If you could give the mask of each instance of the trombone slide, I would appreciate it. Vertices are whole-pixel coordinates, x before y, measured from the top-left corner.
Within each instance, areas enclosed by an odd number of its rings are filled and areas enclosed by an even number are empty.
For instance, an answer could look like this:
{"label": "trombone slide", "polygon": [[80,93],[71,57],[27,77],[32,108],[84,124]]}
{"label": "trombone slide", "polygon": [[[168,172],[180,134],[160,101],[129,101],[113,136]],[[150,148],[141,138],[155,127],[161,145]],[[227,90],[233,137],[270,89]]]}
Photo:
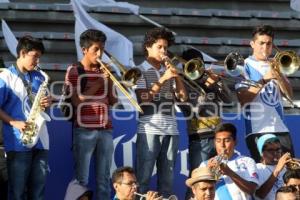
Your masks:
{"label": "trombone slide", "polygon": [[100,65],[102,70],[103,69],[107,74],[109,74],[110,79],[113,81],[113,82],[128,99],[133,106],[140,112],[143,113],[143,111],[141,107],[139,105],[132,97],[128,92],[120,83],[113,75],[110,71],[100,59],[98,57],[97,61]]}

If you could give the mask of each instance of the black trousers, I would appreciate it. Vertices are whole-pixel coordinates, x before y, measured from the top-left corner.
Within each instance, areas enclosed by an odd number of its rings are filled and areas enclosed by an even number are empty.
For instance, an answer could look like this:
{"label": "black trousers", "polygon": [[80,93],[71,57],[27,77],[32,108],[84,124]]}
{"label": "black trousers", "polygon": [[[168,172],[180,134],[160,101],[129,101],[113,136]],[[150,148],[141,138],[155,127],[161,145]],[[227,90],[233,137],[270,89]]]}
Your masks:
{"label": "black trousers", "polygon": [[[252,158],[257,162],[259,162],[261,161],[261,157],[258,151],[256,142],[260,136],[267,134],[269,133],[254,133],[256,134],[251,134],[246,136],[246,142],[247,146]],[[292,157],[294,157],[294,150],[291,138],[289,133],[287,132],[279,132],[275,133],[270,133],[275,135],[279,138],[281,145],[283,153],[288,152],[290,152]]]}

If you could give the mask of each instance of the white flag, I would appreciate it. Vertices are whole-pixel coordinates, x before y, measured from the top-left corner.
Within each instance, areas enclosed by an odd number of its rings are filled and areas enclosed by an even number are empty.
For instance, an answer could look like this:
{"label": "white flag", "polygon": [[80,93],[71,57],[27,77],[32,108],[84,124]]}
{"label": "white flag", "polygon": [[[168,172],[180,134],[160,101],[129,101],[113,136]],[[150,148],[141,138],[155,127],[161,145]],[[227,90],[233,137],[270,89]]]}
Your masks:
{"label": "white flag", "polygon": [[[111,29],[105,25],[92,18],[76,0],[71,0],[72,5],[74,10],[74,14],[76,19],[75,24],[75,39],[78,61],[83,57],[81,48],[79,42],[80,38],[80,34],[84,31],[91,28],[103,31],[107,37],[107,40],[105,44],[105,50],[112,55],[121,63],[127,66],[134,66],[133,57],[133,47],[132,42],[125,37],[119,33]],[[125,95],[117,88],[118,97],[120,101],[126,110],[134,111],[135,109],[131,104]],[[110,63],[110,60],[106,54],[103,54],[102,60],[107,63]],[[120,71],[115,65],[111,65],[114,69],[120,76]],[[135,94],[132,90],[128,90],[132,97],[135,98]]]}
{"label": "white flag", "polygon": [[74,14],[76,19],[75,26],[75,39],[77,50],[77,56],[80,61],[82,57],[81,49],[79,43],[80,34],[84,31],[90,28],[100,30],[104,32],[107,37],[107,40],[105,45],[105,49],[117,59],[118,61],[126,66],[134,66],[133,57],[133,46],[132,42],[127,39],[127,38],[91,17],[84,9],[76,0],[71,0],[72,5],[74,10]]}
{"label": "white flag", "polygon": [[137,15],[139,14],[139,6],[126,2],[116,2],[113,0],[76,0],[78,1],[83,5],[89,7],[117,7],[126,8],[130,10],[133,13]]}
{"label": "white flag", "polygon": [[300,0],[291,0],[290,3],[290,7],[294,10],[300,12]]}
{"label": "white flag", "polygon": [[16,49],[18,42],[16,38],[8,26],[6,22],[2,19],[2,29],[4,38],[9,50],[13,56],[17,57],[17,53]]}

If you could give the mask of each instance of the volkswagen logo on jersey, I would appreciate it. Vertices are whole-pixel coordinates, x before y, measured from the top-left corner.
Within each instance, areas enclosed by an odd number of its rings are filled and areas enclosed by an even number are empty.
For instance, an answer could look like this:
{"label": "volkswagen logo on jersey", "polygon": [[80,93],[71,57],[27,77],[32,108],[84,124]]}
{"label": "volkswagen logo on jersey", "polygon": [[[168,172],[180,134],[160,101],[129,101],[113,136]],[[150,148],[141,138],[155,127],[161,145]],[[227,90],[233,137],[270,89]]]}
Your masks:
{"label": "volkswagen logo on jersey", "polygon": [[32,103],[31,104],[28,94],[24,99],[22,105],[23,112],[27,118],[28,115],[29,117],[29,113],[31,109]]}
{"label": "volkswagen logo on jersey", "polygon": [[261,100],[266,104],[270,106],[276,106],[280,104],[280,100],[279,91],[276,87],[277,87],[276,83],[272,81],[271,81],[266,85],[265,86],[260,93]]}

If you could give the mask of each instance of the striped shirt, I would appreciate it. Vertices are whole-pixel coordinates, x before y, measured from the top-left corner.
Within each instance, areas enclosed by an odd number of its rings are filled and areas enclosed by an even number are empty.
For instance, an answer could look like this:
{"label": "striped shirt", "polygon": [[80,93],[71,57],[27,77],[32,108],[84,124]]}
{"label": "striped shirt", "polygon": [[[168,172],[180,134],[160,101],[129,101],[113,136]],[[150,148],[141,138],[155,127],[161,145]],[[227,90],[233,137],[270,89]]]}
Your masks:
{"label": "striped shirt", "polygon": [[[174,100],[175,96],[174,91],[175,81],[172,79],[165,82],[161,87],[159,93],[155,95],[152,101],[148,103],[142,103],[140,104],[145,114],[140,114],[138,129],[138,133],[141,134],[169,135],[178,135],[177,123],[175,114],[174,109]],[[137,83],[136,90],[141,89],[146,89],[150,90],[153,84],[158,82],[159,78],[162,76],[165,71],[165,66],[158,70],[145,60],[140,66],[143,75],[141,79],[139,79]]]}
{"label": "striped shirt", "polygon": [[[87,97],[86,101],[79,104],[75,109],[75,127],[81,127],[95,129],[111,129],[112,125],[111,120],[109,116],[109,110],[108,87],[108,82],[103,79],[104,87],[101,87],[94,95]],[[81,92],[80,85],[80,81],[83,77],[87,77],[87,82],[83,91],[87,91],[93,84],[98,83],[97,79],[102,76],[100,70],[93,71],[89,71],[85,70],[85,74],[83,74],[78,77],[78,71],[76,65],[72,65],[68,67],[65,79],[67,84],[72,88],[70,92],[77,93],[77,94]]]}

